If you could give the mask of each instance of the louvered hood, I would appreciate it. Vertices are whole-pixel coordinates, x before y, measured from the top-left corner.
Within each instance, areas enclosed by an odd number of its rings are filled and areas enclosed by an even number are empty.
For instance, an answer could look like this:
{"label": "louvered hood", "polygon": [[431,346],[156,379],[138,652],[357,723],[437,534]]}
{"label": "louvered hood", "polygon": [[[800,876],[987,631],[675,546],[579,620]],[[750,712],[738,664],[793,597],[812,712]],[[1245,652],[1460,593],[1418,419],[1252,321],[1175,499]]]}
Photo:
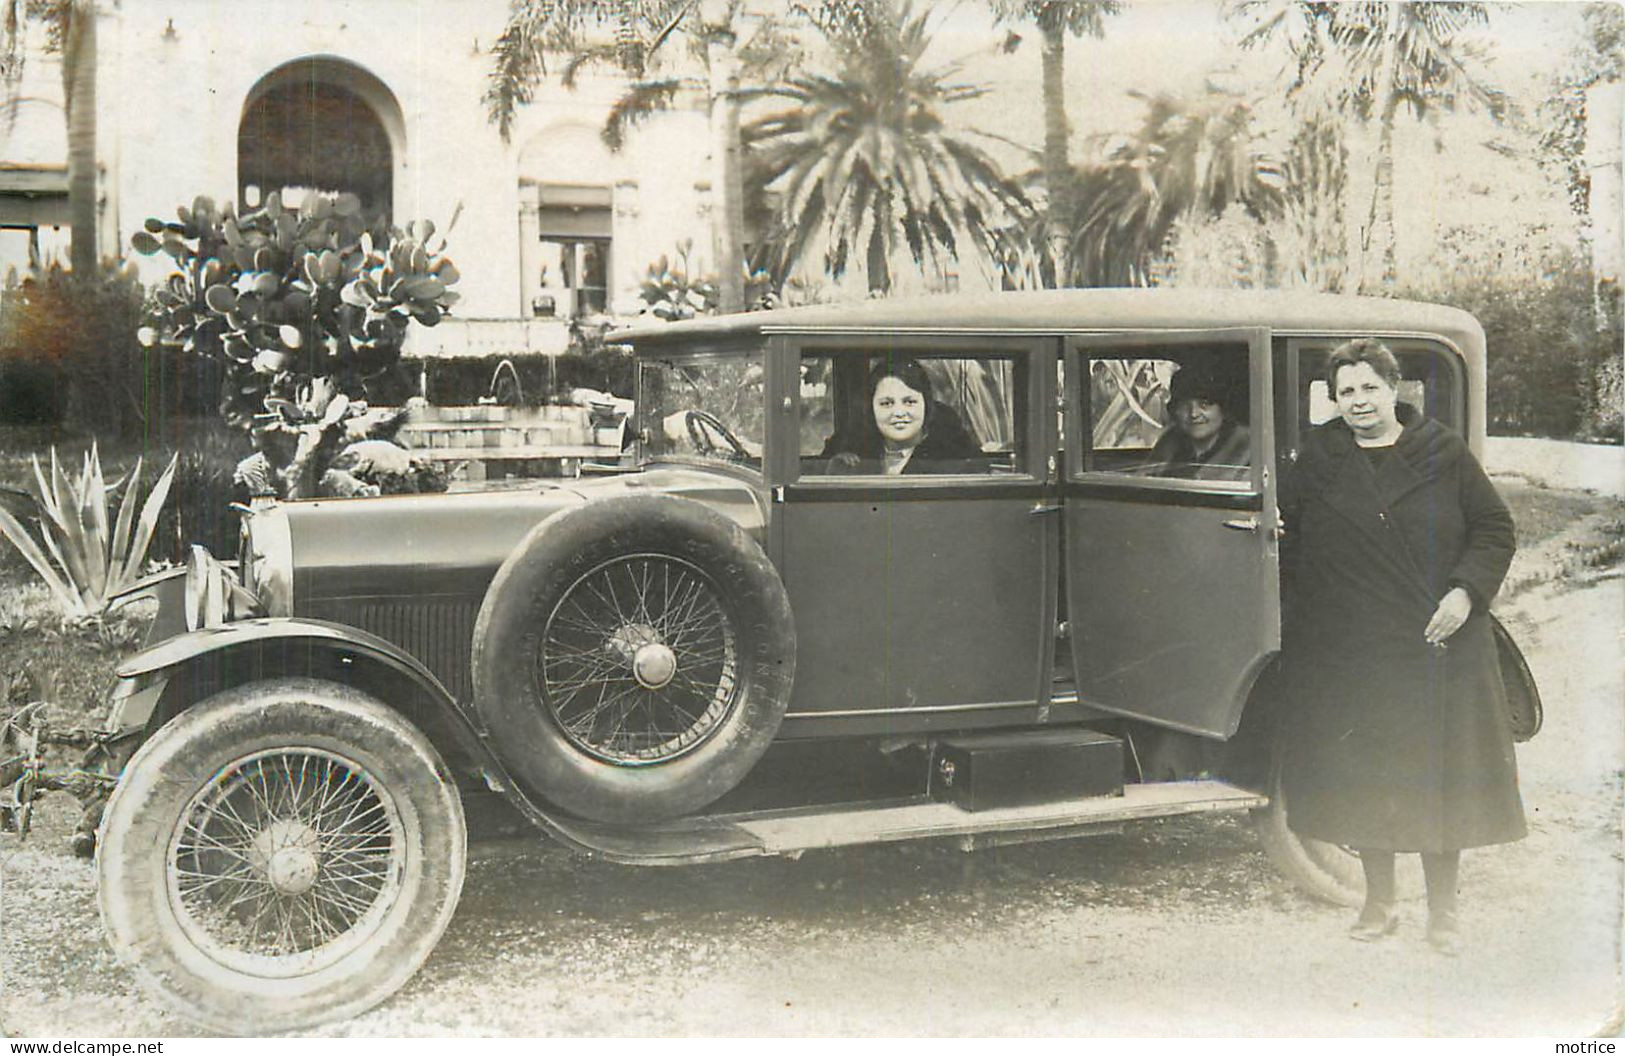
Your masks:
{"label": "louvered hood", "polygon": [[[427,664],[459,699],[470,699],[469,652],[474,620],[490,580],[517,543],[538,523],[561,510],[603,497],[645,491],[686,496],[716,509],[761,538],[764,528],[762,498],[748,481],[700,470],[665,469],[507,491],[272,503],[248,517],[250,540],[244,555],[251,586],[258,576],[272,614],[319,618],[361,628],[398,644]],[[291,588],[269,589],[275,578],[291,583]]]}

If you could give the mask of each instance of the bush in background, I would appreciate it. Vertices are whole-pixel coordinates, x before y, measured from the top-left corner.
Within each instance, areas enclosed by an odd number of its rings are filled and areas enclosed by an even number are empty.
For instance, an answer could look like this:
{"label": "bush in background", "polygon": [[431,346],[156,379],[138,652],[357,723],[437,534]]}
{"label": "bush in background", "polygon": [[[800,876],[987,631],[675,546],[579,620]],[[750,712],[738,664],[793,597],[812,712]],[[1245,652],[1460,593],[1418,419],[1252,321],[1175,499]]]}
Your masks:
{"label": "bush in background", "polygon": [[153,558],[179,562],[185,559],[191,543],[203,544],[215,556],[228,560],[237,553],[240,516],[231,504],[248,502],[249,495],[233,481],[237,463],[252,453],[252,445],[243,434],[215,416],[192,422],[177,444],[177,463],[170,501],[161,514],[153,544]]}
{"label": "bush in background", "polygon": [[1449,304],[1471,312],[1485,328],[1488,353],[1488,424],[1491,434],[1544,436],[1553,438],[1621,442],[1619,402],[1619,361],[1625,341],[1617,287],[1597,292],[1588,265],[1576,255],[1558,258],[1545,273],[1535,277],[1494,269],[1450,275],[1400,291],[1398,295]]}
{"label": "bush in background", "polygon": [[7,422],[35,424],[59,423],[73,430],[92,431],[107,438],[137,436],[150,419],[159,395],[136,335],[143,309],[144,291],[132,274],[121,269],[80,277],[55,265],[27,276],[20,284],[5,291],[0,313],[0,374],[4,394],[0,399]]}

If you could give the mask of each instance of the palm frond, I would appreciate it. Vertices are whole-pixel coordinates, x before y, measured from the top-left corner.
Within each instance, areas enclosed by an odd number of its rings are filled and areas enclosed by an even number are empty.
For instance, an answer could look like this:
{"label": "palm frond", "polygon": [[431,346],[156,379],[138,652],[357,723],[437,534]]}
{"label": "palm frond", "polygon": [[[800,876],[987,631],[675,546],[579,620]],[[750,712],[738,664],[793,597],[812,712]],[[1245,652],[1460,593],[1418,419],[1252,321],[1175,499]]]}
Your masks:
{"label": "palm frond", "polygon": [[[966,134],[950,128],[943,113],[953,105],[982,95],[982,86],[955,81],[955,67],[925,68],[921,62],[931,35],[928,15],[914,16],[905,5],[893,15],[878,6],[864,33],[826,33],[835,57],[832,70],[802,73],[778,92],[796,105],[750,122],[741,134],[756,159],[756,170],[778,194],[781,226],[794,231],[778,243],[790,265],[821,244],[825,272],[838,280],[859,253],[872,291],[890,289],[890,258],[904,248],[917,265],[940,264],[957,255],[967,225],[981,226],[1026,207],[1026,199]],[[970,231],[972,244],[992,253],[996,243],[990,231]]]}
{"label": "palm frond", "polygon": [[677,93],[681,90],[683,83],[678,77],[633,83],[612,105],[600,133],[601,139],[611,151],[620,151],[624,145],[627,132],[643,122],[655,113],[669,109]]}

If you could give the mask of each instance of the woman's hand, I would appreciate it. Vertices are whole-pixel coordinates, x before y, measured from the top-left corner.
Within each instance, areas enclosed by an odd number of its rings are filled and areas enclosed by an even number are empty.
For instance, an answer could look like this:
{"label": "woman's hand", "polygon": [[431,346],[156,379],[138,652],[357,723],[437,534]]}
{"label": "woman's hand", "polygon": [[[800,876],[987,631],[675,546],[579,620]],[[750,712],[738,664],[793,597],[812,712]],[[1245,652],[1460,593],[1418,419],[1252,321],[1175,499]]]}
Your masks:
{"label": "woman's hand", "polygon": [[1472,599],[1466,590],[1460,587],[1454,587],[1441,599],[1424,632],[1425,639],[1431,645],[1437,645],[1457,632],[1472,612]]}

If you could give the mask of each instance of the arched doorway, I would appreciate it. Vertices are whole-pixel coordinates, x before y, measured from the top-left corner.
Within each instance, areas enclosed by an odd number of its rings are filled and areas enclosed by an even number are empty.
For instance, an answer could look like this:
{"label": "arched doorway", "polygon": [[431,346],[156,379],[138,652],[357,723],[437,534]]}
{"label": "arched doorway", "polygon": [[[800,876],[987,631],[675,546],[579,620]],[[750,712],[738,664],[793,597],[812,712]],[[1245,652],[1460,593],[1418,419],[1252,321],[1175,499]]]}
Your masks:
{"label": "arched doorway", "polygon": [[238,195],[241,208],[256,208],[270,192],[317,190],[331,193],[352,192],[361,198],[366,213],[392,215],[396,158],[402,156],[405,125],[393,93],[372,74],[345,60],[315,56],[282,65],[259,80],[245,102],[238,132]]}

